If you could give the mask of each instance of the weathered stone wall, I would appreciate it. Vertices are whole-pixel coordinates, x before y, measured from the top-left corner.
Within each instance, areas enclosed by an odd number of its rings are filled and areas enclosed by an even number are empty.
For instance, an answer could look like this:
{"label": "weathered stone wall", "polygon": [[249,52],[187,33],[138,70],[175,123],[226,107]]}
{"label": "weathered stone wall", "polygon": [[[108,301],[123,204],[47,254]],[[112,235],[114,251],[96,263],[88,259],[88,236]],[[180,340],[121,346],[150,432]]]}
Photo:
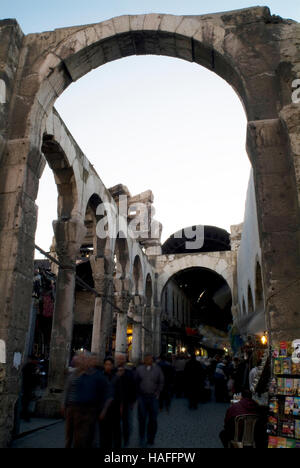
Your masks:
{"label": "weathered stone wall", "polygon": [[94,309],[95,303],[95,298],[93,294],[89,292],[81,291],[77,291],[75,296],[74,315],[74,323],[79,324],[93,324]]}
{"label": "weathered stone wall", "polygon": [[[261,256],[261,249],[259,235],[257,213],[255,191],[253,176],[253,172],[251,171],[247,193],[245,209],[245,216],[243,226],[241,241],[238,251],[237,260],[237,276],[238,300],[239,310],[237,324],[239,325],[241,333],[255,334],[266,330],[265,311],[256,311],[254,306],[255,315],[250,316],[249,312],[248,293],[250,288],[253,299],[254,305],[256,304],[256,274],[257,262],[261,265],[262,261]],[[246,308],[245,311],[243,309],[243,300]],[[247,314],[244,316],[244,312]]]}
{"label": "weathered stone wall", "polygon": [[4,144],[8,133],[7,125],[10,105],[12,101],[15,81],[19,58],[20,53],[24,36],[17,23],[16,20],[0,20],[0,164],[4,148]]}
{"label": "weathered stone wall", "polygon": [[[190,326],[191,318],[191,308],[192,304],[190,299],[174,281],[170,280],[165,286],[162,294],[161,303],[161,319],[167,321],[170,326],[181,327],[184,325],[186,326]],[[178,305],[178,311],[177,308],[177,303]]]}

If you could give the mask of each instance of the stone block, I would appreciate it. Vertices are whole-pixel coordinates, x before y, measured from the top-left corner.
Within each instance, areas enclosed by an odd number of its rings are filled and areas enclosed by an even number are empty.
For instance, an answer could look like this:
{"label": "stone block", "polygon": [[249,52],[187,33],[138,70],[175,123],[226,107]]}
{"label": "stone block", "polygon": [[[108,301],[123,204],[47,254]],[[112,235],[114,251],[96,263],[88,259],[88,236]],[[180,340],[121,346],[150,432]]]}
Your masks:
{"label": "stone block", "polygon": [[165,32],[160,32],[159,35],[159,40],[161,55],[165,56],[176,57],[176,42],[175,35],[170,34]]}
{"label": "stone block", "polygon": [[130,18],[130,27],[131,31],[140,31],[144,29],[144,23],[146,15],[142,14],[143,15],[132,15],[128,18]]}
{"label": "stone block", "polygon": [[176,34],[189,37],[190,38],[194,36],[199,30],[201,27],[201,22],[197,19],[193,19],[189,17],[185,17],[177,28],[176,30]]}
{"label": "stone block", "polygon": [[46,396],[40,400],[37,401],[36,409],[35,413],[37,417],[48,418],[55,418],[60,419],[61,417],[62,395],[53,396],[49,395],[50,396]]}
{"label": "stone block", "polygon": [[36,70],[39,75],[43,78],[47,78],[53,73],[54,69],[60,65],[62,61],[61,61],[60,57],[59,57],[51,52],[45,57],[44,56],[42,60],[43,61],[39,60],[36,65]]}
{"label": "stone block", "polygon": [[161,22],[162,18],[164,15],[160,14],[147,14],[146,16],[145,14],[145,19],[143,27],[143,30],[156,31],[158,30]]}
{"label": "stone block", "polygon": [[105,63],[108,62],[116,60],[122,58],[122,54],[119,46],[118,39],[114,36],[113,38],[104,40],[101,44],[102,46],[103,53],[105,58]]}
{"label": "stone block", "polygon": [[145,54],[152,55],[161,55],[160,45],[158,33],[157,32],[147,31],[144,35],[144,40]]}
{"label": "stone block", "polygon": [[160,31],[168,33],[175,33],[180,24],[184,19],[184,17],[182,16],[168,15],[162,15],[162,16],[159,28]]}
{"label": "stone block", "polygon": [[[75,54],[86,47],[87,47],[87,40],[86,35],[84,30],[79,30],[71,34],[66,36],[66,37],[55,50],[55,54],[61,58],[61,59],[65,59],[71,55]],[[104,23],[102,23],[104,28]]]}
{"label": "stone block", "polygon": [[98,31],[99,31],[99,39],[102,40],[112,37],[114,37],[116,33],[113,20],[110,19],[110,20],[105,21],[100,23]]}
{"label": "stone block", "polygon": [[127,57],[136,54],[136,51],[133,38],[131,32],[127,33],[124,33],[121,35],[117,37],[118,44],[123,57]]}
{"label": "stone block", "polygon": [[125,15],[117,17],[116,17],[112,19],[114,25],[114,29],[116,33],[117,34],[121,34],[126,33],[130,31],[130,19],[129,15]]}
{"label": "stone block", "polygon": [[67,69],[69,74],[72,78],[73,81],[76,81],[83,76],[92,70],[92,66],[91,64],[90,57],[94,49],[92,46],[92,51],[89,49],[85,49],[74,56],[72,55],[64,60],[64,63]]}
{"label": "stone block", "polygon": [[193,62],[192,43],[191,39],[190,38],[186,38],[182,36],[177,36],[177,34],[175,38],[176,44],[176,51],[177,57],[188,61]]}
{"label": "stone block", "polygon": [[129,206],[135,203],[148,203],[152,204],[154,200],[154,196],[152,191],[150,190],[146,190],[148,191],[142,192],[142,193],[129,198],[128,203]]}
{"label": "stone block", "polygon": [[4,80],[2,79],[0,79],[0,104],[6,104],[7,100],[6,93],[6,84]]}
{"label": "stone block", "polygon": [[1,169],[1,173],[2,181],[0,191],[1,194],[8,193],[15,193],[22,189],[24,185],[26,174],[26,165],[17,165],[13,166],[9,165],[11,166],[6,166]]}

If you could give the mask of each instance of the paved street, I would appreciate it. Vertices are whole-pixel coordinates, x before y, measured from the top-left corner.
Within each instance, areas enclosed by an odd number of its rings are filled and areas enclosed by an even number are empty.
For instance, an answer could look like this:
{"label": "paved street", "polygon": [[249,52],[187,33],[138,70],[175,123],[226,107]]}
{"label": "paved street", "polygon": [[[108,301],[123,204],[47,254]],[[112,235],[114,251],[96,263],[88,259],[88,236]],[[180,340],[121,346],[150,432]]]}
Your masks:
{"label": "paved street", "polygon": [[[182,399],[174,399],[170,413],[162,412],[159,416],[159,428],[156,440],[155,448],[222,448],[218,435],[223,426],[224,417],[227,408],[226,404],[212,402],[200,405],[198,410],[189,411],[187,401]],[[64,448],[64,422],[61,422],[48,428],[40,430],[34,433],[16,440],[13,444],[13,448]],[[138,441],[137,420],[135,414],[134,421],[134,426],[131,444],[131,448],[139,448]]]}

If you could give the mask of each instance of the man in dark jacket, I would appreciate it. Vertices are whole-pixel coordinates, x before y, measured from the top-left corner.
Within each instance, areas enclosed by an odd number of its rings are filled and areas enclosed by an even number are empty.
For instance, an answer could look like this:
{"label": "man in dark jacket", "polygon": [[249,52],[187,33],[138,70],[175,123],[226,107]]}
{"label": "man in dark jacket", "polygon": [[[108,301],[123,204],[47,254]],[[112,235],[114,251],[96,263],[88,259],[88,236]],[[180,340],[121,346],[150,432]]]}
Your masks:
{"label": "man in dark jacket", "polygon": [[102,374],[95,366],[95,357],[87,354],[76,355],[75,364],[75,369],[68,379],[65,390],[62,412],[66,419],[66,437],[65,448],[91,448],[93,444],[96,424],[98,418],[103,420],[113,399],[112,391],[110,385]]}
{"label": "man in dark jacket", "polygon": [[165,405],[167,412],[169,412],[174,388],[175,378],[175,370],[168,358],[168,357],[162,354],[157,362],[158,365],[161,369],[163,373],[164,377],[164,386],[163,390],[160,395],[159,402],[160,410],[162,411]]}
{"label": "man in dark jacket", "polygon": [[157,421],[159,406],[159,398],[164,386],[164,377],[160,367],[154,364],[152,355],[146,355],[144,361],[144,365],[139,366],[136,372],[136,379],[138,395],[138,413],[139,425],[140,443],[143,448],[145,446],[146,424],[148,418],[148,426],[147,433],[148,445],[154,445],[155,438],[157,431]]}
{"label": "man in dark jacket", "polygon": [[187,363],[185,367],[184,375],[185,381],[186,394],[189,401],[189,409],[197,409],[199,401],[203,396],[204,391],[205,373],[204,369],[201,363],[197,361],[196,355],[192,355],[191,359]]}

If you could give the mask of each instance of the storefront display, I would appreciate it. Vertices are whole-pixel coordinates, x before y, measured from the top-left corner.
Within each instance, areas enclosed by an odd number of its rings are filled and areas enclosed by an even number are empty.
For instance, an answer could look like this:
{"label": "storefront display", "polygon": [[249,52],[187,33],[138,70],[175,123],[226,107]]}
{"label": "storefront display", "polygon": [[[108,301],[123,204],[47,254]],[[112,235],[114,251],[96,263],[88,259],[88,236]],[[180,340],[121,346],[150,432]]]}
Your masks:
{"label": "storefront display", "polygon": [[300,360],[295,343],[299,343],[299,339],[293,342],[281,342],[272,347],[272,379],[270,387],[269,412],[268,422],[269,448],[300,448]]}

